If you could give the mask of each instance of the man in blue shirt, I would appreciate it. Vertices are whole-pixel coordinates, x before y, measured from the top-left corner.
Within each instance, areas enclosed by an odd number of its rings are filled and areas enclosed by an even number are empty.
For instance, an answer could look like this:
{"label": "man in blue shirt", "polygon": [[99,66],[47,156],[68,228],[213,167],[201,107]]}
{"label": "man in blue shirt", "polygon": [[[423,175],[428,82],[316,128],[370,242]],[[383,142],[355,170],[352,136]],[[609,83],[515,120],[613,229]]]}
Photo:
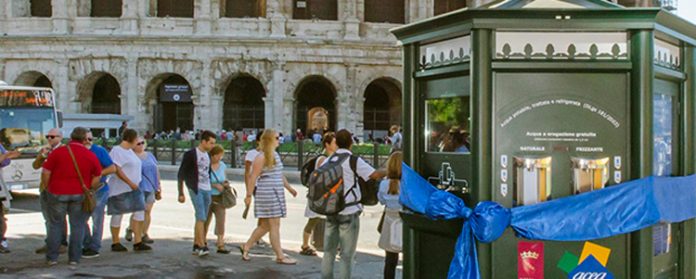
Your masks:
{"label": "man in blue shirt", "polygon": [[98,145],[92,143],[94,139],[92,133],[88,131],[87,136],[87,142],[86,147],[96,155],[102,167],[102,173],[101,182],[103,186],[100,187],[95,194],[95,199],[97,204],[91,215],[92,221],[92,231],[88,230],[90,225],[86,224],[85,237],[83,245],[83,258],[94,258],[100,256],[99,252],[101,248],[101,243],[103,232],[103,224],[106,204],[108,199],[108,193],[107,176],[116,172],[116,168],[106,149]]}

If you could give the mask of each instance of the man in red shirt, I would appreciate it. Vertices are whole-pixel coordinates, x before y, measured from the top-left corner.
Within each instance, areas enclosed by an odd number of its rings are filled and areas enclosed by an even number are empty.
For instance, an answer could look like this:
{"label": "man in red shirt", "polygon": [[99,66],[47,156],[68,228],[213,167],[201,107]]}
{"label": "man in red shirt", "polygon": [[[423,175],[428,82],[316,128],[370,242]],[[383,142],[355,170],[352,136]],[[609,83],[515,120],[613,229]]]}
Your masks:
{"label": "man in red shirt", "polygon": [[82,254],[82,243],[86,221],[89,213],[82,211],[83,191],[83,186],[70,154],[72,152],[82,178],[87,189],[99,185],[102,169],[97,157],[85,147],[88,130],[81,127],[76,127],[71,134],[71,141],[68,145],[60,147],[51,152],[43,166],[42,181],[47,186],[47,197],[49,224],[47,245],[48,249],[46,256],[48,265],[56,265],[57,261],[61,239],[62,229],[65,225],[65,215],[69,216],[70,229],[69,244],[69,264],[74,265],[78,264]]}

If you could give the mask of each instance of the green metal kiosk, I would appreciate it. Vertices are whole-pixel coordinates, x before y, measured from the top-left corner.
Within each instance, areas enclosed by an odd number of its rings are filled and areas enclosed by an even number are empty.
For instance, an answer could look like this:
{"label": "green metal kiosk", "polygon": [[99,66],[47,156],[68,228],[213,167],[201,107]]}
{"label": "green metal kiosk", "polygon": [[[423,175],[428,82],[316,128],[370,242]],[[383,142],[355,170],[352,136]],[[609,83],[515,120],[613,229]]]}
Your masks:
{"label": "green metal kiosk", "polygon": [[[481,201],[495,201],[509,208],[537,203],[611,186],[619,183],[652,175],[686,175],[695,173],[696,107],[696,26],[664,10],[654,8],[630,9],[602,0],[508,0],[495,2],[475,9],[464,9],[394,29],[394,33],[404,46],[404,160],[437,188],[457,194],[471,207]],[[689,222],[664,224],[630,234],[593,241],[612,250],[606,266],[617,278],[696,278],[696,224]],[[404,278],[445,278],[454,252],[453,248],[462,226],[462,221],[433,221],[419,214],[404,213]],[[476,244],[482,278],[517,278],[518,245],[522,240],[509,229],[500,239],[489,244]],[[557,264],[565,252],[580,254],[583,242],[544,242],[544,273],[547,278],[567,278]]]}

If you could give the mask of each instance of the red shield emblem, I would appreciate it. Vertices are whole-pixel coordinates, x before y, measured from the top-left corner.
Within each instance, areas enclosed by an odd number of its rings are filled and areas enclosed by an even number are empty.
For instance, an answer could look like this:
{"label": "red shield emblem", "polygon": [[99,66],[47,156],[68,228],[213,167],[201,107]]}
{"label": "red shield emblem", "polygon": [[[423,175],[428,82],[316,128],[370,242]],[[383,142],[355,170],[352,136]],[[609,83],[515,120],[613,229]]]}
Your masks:
{"label": "red shield emblem", "polygon": [[544,244],[541,242],[522,242],[518,242],[518,279],[544,279]]}

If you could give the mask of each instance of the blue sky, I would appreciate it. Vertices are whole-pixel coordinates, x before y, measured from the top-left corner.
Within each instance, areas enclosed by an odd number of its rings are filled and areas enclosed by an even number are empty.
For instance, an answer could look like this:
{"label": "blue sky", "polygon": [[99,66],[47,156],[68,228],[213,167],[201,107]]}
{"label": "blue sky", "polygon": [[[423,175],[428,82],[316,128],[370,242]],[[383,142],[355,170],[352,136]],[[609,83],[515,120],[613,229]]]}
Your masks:
{"label": "blue sky", "polygon": [[687,19],[696,24],[696,0],[679,0],[678,3],[678,10],[677,14],[678,14],[682,17]]}

